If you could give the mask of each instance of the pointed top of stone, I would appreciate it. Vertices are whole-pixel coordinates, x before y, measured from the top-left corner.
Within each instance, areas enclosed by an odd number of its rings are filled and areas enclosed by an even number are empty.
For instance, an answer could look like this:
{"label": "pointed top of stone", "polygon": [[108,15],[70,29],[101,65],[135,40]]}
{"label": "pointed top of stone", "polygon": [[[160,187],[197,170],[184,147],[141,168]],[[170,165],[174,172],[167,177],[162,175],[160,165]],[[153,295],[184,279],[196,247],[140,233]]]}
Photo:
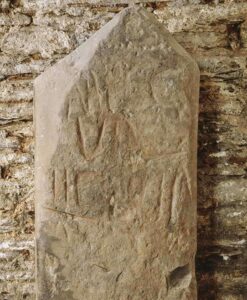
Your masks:
{"label": "pointed top of stone", "polygon": [[35,83],[36,85],[42,79],[42,81],[46,79],[50,81],[49,74],[53,74],[61,65],[64,69],[65,65],[68,72],[75,71],[72,73],[75,73],[87,70],[89,64],[92,59],[102,47],[109,48],[109,54],[113,47],[115,47],[115,55],[117,55],[117,50],[118,44],[109,46],[110,39],[120,42],[121,47],[131,47],[131,44],[138,43],[139,49],[136,51],[144,51],[148,49],[155,50],[155,47],[160,46],[164,51],[168,50],[167,55],[169,55],[169,52],[175,53],[182,58],[181,62],[191,62],[197,69],[197,65],[187,52],[182,48],[165,28],[163,25],[158,22],[154,15],[143,8],[139,6],[134,5],[124,9],[119,13],[110,21],[83,43],[75,50],[53,66],[49,68],[36,78]]}

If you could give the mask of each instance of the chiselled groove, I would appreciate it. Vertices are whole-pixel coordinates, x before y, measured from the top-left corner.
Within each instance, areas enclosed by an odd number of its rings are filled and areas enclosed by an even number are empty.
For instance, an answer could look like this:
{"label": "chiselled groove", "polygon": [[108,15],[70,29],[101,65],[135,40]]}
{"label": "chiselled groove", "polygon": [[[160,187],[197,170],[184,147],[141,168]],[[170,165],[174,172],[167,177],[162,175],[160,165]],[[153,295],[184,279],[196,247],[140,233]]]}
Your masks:
{"label": "chiselled groove", "polygon": [[108,210],[108,217],[110,221],[111,219],[114,214],[114,196],[112,196],[109,201]]}
{"label": "chiselled groove", "polygon": [[135,131],[132,125],[128,119],[125,119],[125,121],[128,127],[129,128],[132,135],[134,139],[136,145],[138,145],[138,142]]}
{"label": "chiselled groove", "polygon": [[53,202],[56,203],[56,175],[55,170],[52,170],[51,180],[52,182],[52,190],[53,198]]}
{"label": "chiselled groove", "polygon": [[69,238],[68,232],[65,225],[63,225],[63,228],[66,240],[70,239]]}
{"label": "chiselled groove", "polygon": [[153,75],[152,73],[151,78],[149,84],[149,88],[150,86],[149,91],[151,99],[153,99],[157,105],[158,103],[154,94],[153,90],[152,79]]}
{"label": "chiselled groove", "polygon": [[74,199],[73,190],[73,184],[72,186],[73,181],[71,181],[71,177],[73,176],[73,170],[69,168],[67,169],[66,170],[66,195],[67,203],[67,207],[72,207],[74,203],[73,204]]}
{"label": "chiselled groove", "polygon": [[108,270],[106,267],[96,264],[91,265],[94,266],[95,266],[101,269],[105,272],[109,272],[109,268]]}
{"label": "chiselled groove", "polygon": [[110,102],[109,97],[109,93],[108,88],[106,88],[105,95],[106,106],[108,111],[111,111]]}
{"label": "chiselled groove", "polygon": [[166,288],[166,296],[168,294],[169,290],[169,280],[168,276],[165,276]]}
{"label": "chiselled groove", "polygon": [[183,174],[181,173],[177,173],[175,179],[172,191],[172,195],[171,212],[171,217],[170,222],[171,220],[171,225],[175,225],[177,221],[178,215],[177,216],[178,211],[177,209],[180,198],[182,197],[181,192],[182,186]]}
{"label": "chiselled groove", "polygon": [[160,181],[159,192],[158,202],[159,218],[162,216],[162,210],[164,198],[164,176],[166,175],[162,174],[162,177]]}
{"label": "chiselled groove", "polygon": [[103,111],[111,111],[109,99],[109,92],[107,87],[103,87],[105,88],[100,87],[100,81],[97,76],[95,72],[91,71],[91,72],[94,82],[97,93],[99,97],[99,106],[102,112]]}
{"label": "chiselled groove", "polygon": [[65,201],[66,203],[66,171],[65,169],[59,170],[61,169],[54,169],[53,173],[54,175],[54,177],[52,178],[54,189],[54,198],[56,205],[61,201]]}
{"label": "chiselled groove", "polygon": [[[185,191],[186,187],[188,191],[190,194],[191,192],[190,188],[190,184],[188,181],[188,174],[186,170],[186,168],[182,167],[184,168],[178,170],[181,170],[176,172],[175,178],[172,185],[171,203],[170,210],[170,216],[169,225],[172,226],[176,224],[179,217],[178,213],[179,211],[179,206],[183,205],[182,201],[185,201],[184,197],[187,197],[186,190]],[[192,197],[191,193],[189,196]]]}
{"label": "chiselled groove", "polygon": [[102,141],[105,133],[106,123],[106,119],[104,119],[103,123],[99,130],[98,139],[96,147],[94,151],[94,154],[96,154],[96,152],[100,149],[98,148],[102,148]]}
{"label": "chiselled groove", "polygon": [[159,98],[158,100],[154,92],[154,90],[153,81],[156,75],[157,76],[159,74],[159,70],[155,70],[157,71],[153,71],[150,76],[150,79],[148,85],[149,83],[149,90],[150,96],[152,100],[151,106],[146,108],[147,110],[149,109],[155,104],[159,106]]}
{"label": "chiselled groove", "polygon": [[79,207],[79,192],[78,187],[79,173],[76,173],[75,176],[75,191],[76,203]]}
{"label": "chiselled groove", "polygon": [[96,74],[94,73],[96,72],[91,71],[92,76],[94,81],[96,90],[99,97],[98,101],[99,107],[102,111],[102,106],[104,98],[103,96],[103,92],[102,92],[100,87],[99,86],[99,82]]}
{"label": "chiselled groove", "polygon": [[119,135],[119,126],[118,122],[115,122],[114,133],[116,137]]}
{"label": "chiselled groove", "polygon": [[116,277],[115,281],[118,282],[120,278],[121,274],[122,276],[123,271],[121,271]]}
{"label": "chiselled groove", "polygon": [[78,83],[76,84],[76,88],[79,94],[80,102],[82,106],[85,113],[87,113],[89,111],[88,102],[88,89],[87,82],[86,84],[84,80],[83,83],[84,81],[84,89],[82,89],[80,84]]}
{"label": "chiselled groove", "polygon": [[171,189],[169,211],[168,226],[171,228],[174,224],[175,219],[174,221],[175,215],[174,217],[174,212],[176,205],[177,198],[176,200],[177,194],[177,186],[178,178],[177,171],[176,171],[174,176],[170,185],[171,187]]}
{"label": "chiselled groove", "polygon": [[64,171],[64,180],[63,184],[64,188],[64,196],[65,202],[66,204],[68,199],[68,195],[67,180],[67,175],[68,177],[67,173],[68,173],[66,169],[64,169],[63,173]]}
{"label": "chiselled groove", "polygon": [[186,183],[188,190],[190,194],[190,196],[191,200],[193,196],[192,193],[192,189],[190,181],[189,177],[190,179],[190,176],[189,171],[187,167],[183,167],[183,170]]}
{"label": "chiselled groove", "polygon": [[97,77],[98,76],[94,73],[96,72],[91,71],[92,76],[96,90],[99,97],[98,102],[100,108],[101,110],[101,102],[102,98],[101,100],[102,96],[99,88]]}
{"label": "chiselled groove", "polygon": [[65,109],[65,114],[67,118],[67,120],[69,120],[70,114],[70,110],[71,104],[69,100],[68,102]]}
{"label": "chiselled groove", "polygon": [[72,207],[74,206],[75,196],[73,192],[74,190],[74,183],[73,181],[74,173],[72,169],[68,168],[67,170],[66,168],[66,193],[67,205],[68,207]]}
{"label": "chiselled groove", "polygon": [[88,160],[88,159],[85,152],[85,146],[84,137],[82,132],[81,129],[80,120],[79,116],[76,120],[76,129],[77,133],[78,141],[79,150],[82,156],[87,160]]}
{"label": "chiselled groove", "polygon": [[74,176],[75,193],[75,203],[79,208],[79,198],[78,183],[78,179],[79,173],[76,173]]}
{"label": "chiselled groove", "polygon": [[88,217],[84,215],[86,214],[80,215],[78,215],[70,212],[64,211],[57,209],[52,208],[43,206],[44,209],[49,210],[56,213],[68,215],[72,217],[75,217],[87,220],[91,220],[93,221],[96,219],[92,217]]}

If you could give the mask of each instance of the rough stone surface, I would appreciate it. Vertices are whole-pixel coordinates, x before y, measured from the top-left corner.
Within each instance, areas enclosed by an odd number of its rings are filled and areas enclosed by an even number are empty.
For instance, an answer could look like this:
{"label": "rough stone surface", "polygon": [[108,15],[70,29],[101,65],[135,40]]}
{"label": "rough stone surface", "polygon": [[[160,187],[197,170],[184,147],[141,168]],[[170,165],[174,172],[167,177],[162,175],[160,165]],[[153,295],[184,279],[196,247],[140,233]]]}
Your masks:
{"label": "rough stone surface", "polygon": [[38,53],[41,57],[45,58],[49,58],[52,54],[57,53],[65,53],[71,50],[71,45],[70,40],[66,33],[51,29],[45,30],[41,28],[31,27],[27,30],[21,30],[17,28],[11,29],[4,37],[2,44],[2,50],[6,53],[14,53],[19,56],[24,58],[29,55],[34,55]]}
{"label": "rough stone surface", "polygon": [[197,168],[196,163],[199,84],[199,70],[196,63],[158,22],[150,13],[143,9],[135,7],[123,11],[75,51],[35,80],[36,184],[37,274],[38,299],[105,299],[168,300],[197,299],[194,262],[196,250],[196,186]]}
{"label": "rough stone surface", "polygon": [[[246,192],[247,180],[246,172],[247,140],[246,124],[247,82],[246,62],[247,50],[247,3],[242,0],[176,0],[162,2],[157,1],[140,5],[153,12],[159,22],[165,26],[179,42],[197,61],[201,70],[198,164],[198,239],[197,266],[198,300],[245,300],[247,296],[247,234],[246,230],[247,218]],[[0,135],[1,173],[0,188],[1,218],[5,220],[0,227],[0,254],[1,258],[0,277],[0,300],[34,300],[34,259],[33,242],[34,222],[33,169],[33,129],[32,120],[26,120],[21,117],[0,125]],[[123,4],[113,5],[103,5],[87,4],[80,0],[72,0],[66,3],[61,1],[1,0],[0,7],[3,19],[0,29],[0,43],[11,28],[21,29],[26,35],[27,43],[31,43],[29,27],[38,27],[44,31],[51,29],[65,32],[70,38],[72,50],[78,46],[127,5]],[[26,52],[25,57],[13,47],[8,53],[0,50],[0,103],[11,101],[12,108],[17,116],[19,103],[29,106],[33,92],[33,79],[47,68],[66,55],[67,50],[53,51],[54,47],[52,39],[49,52],[50,58],[43,58],[39,52],[32,54]],[[18,255],[12,255],[13,245],[21,243],[23,248]],[[43,39],[38,39],[38,51],[43,51]],[[20,155],[32,157],[24,160]]]}

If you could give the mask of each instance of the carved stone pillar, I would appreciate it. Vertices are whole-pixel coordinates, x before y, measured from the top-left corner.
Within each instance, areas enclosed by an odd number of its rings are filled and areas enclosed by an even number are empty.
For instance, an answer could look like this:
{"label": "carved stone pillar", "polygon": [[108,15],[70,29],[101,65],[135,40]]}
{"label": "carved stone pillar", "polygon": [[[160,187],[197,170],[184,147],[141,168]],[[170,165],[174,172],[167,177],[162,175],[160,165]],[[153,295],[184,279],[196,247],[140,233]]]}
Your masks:
{"label": "carved stone pillar", "polygon": [[35,83],[36,170],[36,228],[37,250],[37,295],[39,300],[191,300],[196,299],[196,285],[194,269],[194,258],[196,250],[196,170],[199,70],[194,61],[151,14],[140,8],[133,7],[123,11],[76,50],[38,77]]}

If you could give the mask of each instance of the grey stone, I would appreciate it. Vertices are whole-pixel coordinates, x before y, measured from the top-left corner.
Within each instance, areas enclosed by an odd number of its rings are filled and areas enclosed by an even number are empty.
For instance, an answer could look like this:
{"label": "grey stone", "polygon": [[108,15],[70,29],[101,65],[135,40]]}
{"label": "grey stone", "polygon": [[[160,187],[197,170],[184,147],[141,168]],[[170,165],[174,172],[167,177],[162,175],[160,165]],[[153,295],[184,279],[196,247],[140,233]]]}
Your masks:
{"label": "grey stone", "polygon": [[35,80],[35,103],[36,161],[35,166],[36,206],[37,276],[37,299],[104,300],[114,299],[125,300],[197,299],[194,266],[194,258],[196,250],[196,171],[199,71],[195,62],[157,21],[144,9],[133,7],[123,11],[71,54],[46,71]]}
{"label": "grey stone", "polygon": [[158,0],[160,1],[154,0],[59,0],[55,1],[47,0],[38,0],[40,1],[32,0],[22,0],[22,5],[26,13],[29,12],[33,12],[37,11],[48,12],[54,11],[57,12],[71,7],[75,7],[80,10],[80,6],[84,6],[84,7],[92,5],[93,6],[95,5],[100,6],[104,6],[108,5],[113,7],[115,6],[124,5],[129,4],[127,5],[132,5],[135,3],[139,4],[144,3],[153,3],[158,2],[162,4],[162,2],[169,2],[169,0]]}
{"label": "grey stone", "polygon": [[18,29],[18,27],[12,27],[9,31],[4,37],[1,44],[1,49],[3,53],[8,54],[12,54],[13,56],[26,57],[29,55],[39,55],[43,58],[49,58],[56,53],[68,53],[72,48],[72,41],[65,32],[52,29],[48,27],[48,28],[31,27]]}
{"label": "grey stone", "polygon": [[32,120],[33,116],[33,105],[30,103],[26,104],[20,103],[16,104],[4,103],[0,103],[0,110],[1,114],[0,119],[0,124],[6,124],[20,120]]}

